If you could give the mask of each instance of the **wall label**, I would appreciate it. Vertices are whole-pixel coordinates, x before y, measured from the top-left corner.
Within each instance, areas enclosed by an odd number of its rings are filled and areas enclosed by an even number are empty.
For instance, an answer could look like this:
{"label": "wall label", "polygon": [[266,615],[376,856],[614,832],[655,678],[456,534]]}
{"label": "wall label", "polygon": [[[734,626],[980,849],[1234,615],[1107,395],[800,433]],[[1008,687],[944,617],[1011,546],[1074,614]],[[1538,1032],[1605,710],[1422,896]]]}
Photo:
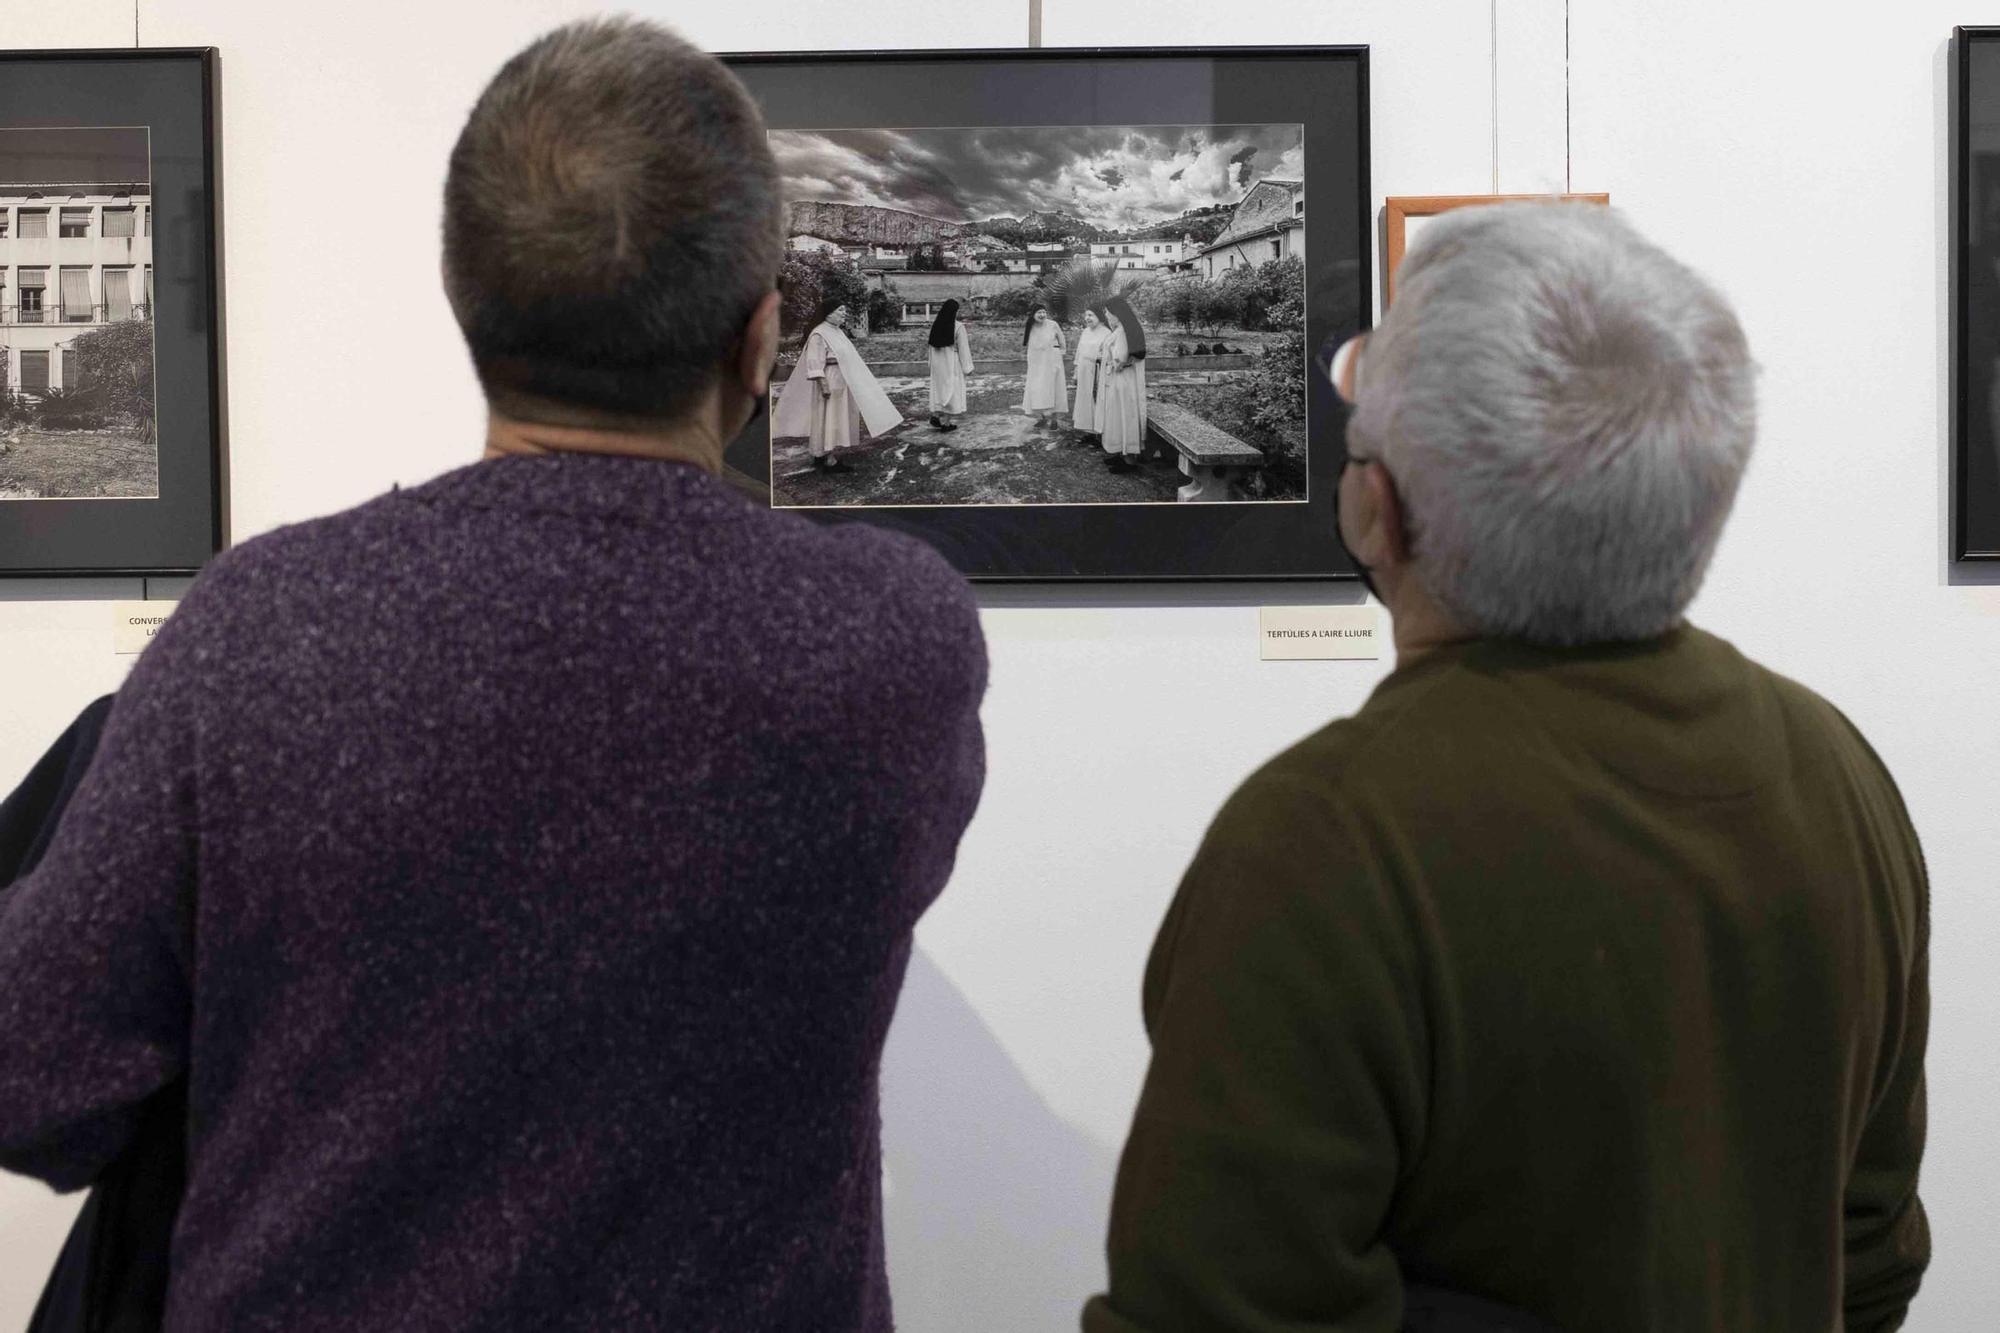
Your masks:
{"label": "wall label", "polygon": [[1382,643],[1379,607],[1371,601],[1356,605],[1284,607],[1263,607],[1260,611],[1260,655],[1263,660],[1350,659],[1375,659],[1381,657]]}
{"label": "wall label", "polygon": [[150,600],[123,600],[111,602],[113,617],[112,650],[117,655],[141,654],[177,603],[171,600]]}

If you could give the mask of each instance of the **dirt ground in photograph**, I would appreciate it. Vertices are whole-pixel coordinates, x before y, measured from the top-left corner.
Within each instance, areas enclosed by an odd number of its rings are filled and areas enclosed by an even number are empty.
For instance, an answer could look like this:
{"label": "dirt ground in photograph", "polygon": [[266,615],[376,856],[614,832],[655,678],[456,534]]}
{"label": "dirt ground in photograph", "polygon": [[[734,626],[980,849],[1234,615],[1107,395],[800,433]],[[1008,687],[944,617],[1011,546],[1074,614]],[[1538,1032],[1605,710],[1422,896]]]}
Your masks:
{"label": "dirt ground in photograph", "polygon": [[[805,439],[781,437],[773,442],[773,503],[780,506],[1173,503],[1185,481],[1176,452],[1151,437],[1147,455],[1135,472],[1113,473],[1097,440],[1069,429],[1066,411],[1055,428],[1043,427],[1020,409],[1021,376],[973,374],[968,383],[968,412],[957,419],[959,429],[944,433],[928,424],[928,381],[912,377],[883,377],[881,383],[906,420],[883,438],[865,438],[860,447],[842,456],[850,470],[831,474],[813,469]],[[1228,373],[1169,372],[1148,378],[1154,401],[1173,402],[1217,391]],[[1282,498],[1303,498],[1303,477],[1295,493]]]}
{"label": "dirt ground in photograph", "polygon": [[[1025,360],[1022,319],[965,321],[975,370],[983,364]],[[1225,343],[1238,351],[1254,353],[1281,337],[1279,333],[1226,329],[1219,334],[1184,334],[1177,329],[1147,329],[1149,353],[1163,356],[1183,354],[1176,348],[1185,348],[1190,355],[1195,345]],[[928,326],[913,326],[876,333],[855,341],[864,358],[871,363],[902,360],[921,361],[928,356]],[[779,359],[782,366],[796,365],[799,349],[796,345],[787,348]],[[1064,330],[1071,359],[1080,329],[1071,325]]]}
{"label": "dirt ground in photograph", "polygon": [[1020,409],[1021,377],[974,374],[968,384],[968,413],[958,418],[959,429],[944,433],[928,424],[928,381],[906,377],[883,378],[882,385],[906,419],[903,425],[843,456],[851,471],[831,474],[813,470],[804,438],[779,438],[772,449],[775,505],[1039,504],[1060,503],[1173,503],[1183,477],[1176,457],[1147,459],[1136,472],[1113,473],[1097,440],[1068,429],[1066,412],[1055,429],[1043,427]]}
{"label": "dirt ground in photograph", "polygon": [[114,431],[45,432],[32,429],[13,433],[0,433],[0,499],[125,497],[148,498],[158,495],[158,457],[156,444],[140,430]]}

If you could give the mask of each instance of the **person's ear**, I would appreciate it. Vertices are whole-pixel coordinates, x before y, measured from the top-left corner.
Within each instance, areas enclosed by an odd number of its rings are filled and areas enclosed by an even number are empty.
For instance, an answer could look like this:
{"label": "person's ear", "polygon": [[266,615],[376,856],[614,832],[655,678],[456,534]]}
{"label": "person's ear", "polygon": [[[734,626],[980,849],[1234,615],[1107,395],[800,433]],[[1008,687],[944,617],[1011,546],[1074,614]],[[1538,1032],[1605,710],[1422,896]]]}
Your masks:
{"label": "person's ear", "polygon": [[761,398],[767,393],[778,352],[780,336],[780,294],[773,290],[763,298],[753,312],[744,330],[736,370],[743,388],[752,398]]}
{"label": "person's ear", "polygon": [[1394,479],[1387,469],[1379,464],[1368,469],[1369,476],[1367,482],[1373,503],[1379,512],[1386,561],[1393,565],[1406,565],[1411,562],[1413,554],[1410,530],[1405,507]]}
{"label": "person's ear", "polygon": [[1354,558],[1373,569],[1391,569],[1408,564],[1411,557],[1408,526],[1400,495],[1389,472],[1378,463],[1371,462],[1356,465],[1356,502],[1349,516],[1346,533]]}

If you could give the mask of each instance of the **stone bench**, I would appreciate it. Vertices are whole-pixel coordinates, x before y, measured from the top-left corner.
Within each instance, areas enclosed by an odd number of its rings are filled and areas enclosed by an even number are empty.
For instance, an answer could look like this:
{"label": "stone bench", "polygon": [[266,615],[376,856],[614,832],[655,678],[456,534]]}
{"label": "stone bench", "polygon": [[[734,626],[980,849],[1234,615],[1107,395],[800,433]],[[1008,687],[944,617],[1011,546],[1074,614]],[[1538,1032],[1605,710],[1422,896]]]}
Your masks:
{"label": "stone bench", "polygon": [[1179,452],[1181,469],[1190,480],[1176,492],[1179,502],[1212,502],[1229,500],[1228,485],[1232,469],[1257,468],[1267,463],[1263,453],[1180,406],[1168,403],[1155,402],[1148,404],[1147,423],[1150,432]]}

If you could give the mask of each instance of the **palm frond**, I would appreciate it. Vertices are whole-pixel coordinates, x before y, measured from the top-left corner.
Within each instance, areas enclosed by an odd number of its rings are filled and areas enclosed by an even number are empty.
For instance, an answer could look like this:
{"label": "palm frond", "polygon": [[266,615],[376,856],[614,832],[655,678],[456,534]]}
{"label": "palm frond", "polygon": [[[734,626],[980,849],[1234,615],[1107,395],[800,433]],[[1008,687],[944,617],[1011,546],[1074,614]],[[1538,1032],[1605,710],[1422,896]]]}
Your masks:
{"label": "palm frond", "polygon": [[1043,293],[1052,315],[1062,323],[1073,324],[1079,322],[1084,311],[1129,288],[1133,284],[1121,282],[1116,263],[1096,264],[1088,260],[1077,260],[1050,274],[1043,283]]}

